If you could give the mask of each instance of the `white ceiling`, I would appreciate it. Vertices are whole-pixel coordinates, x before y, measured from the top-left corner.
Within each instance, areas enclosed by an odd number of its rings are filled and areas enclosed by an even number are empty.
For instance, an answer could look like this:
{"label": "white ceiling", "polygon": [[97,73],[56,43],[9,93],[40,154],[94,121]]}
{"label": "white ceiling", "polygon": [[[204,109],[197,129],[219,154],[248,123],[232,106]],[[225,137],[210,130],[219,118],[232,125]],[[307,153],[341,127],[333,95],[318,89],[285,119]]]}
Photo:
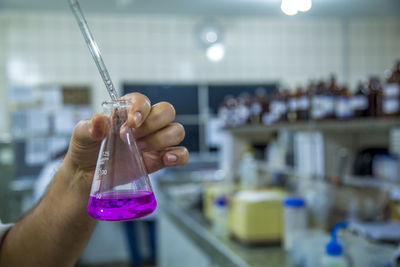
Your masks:
{"label": "white ceiling", "polygon": [[[205,15],[217,16],[226,15],[251,15],[274,16],[284,16],[280,10],[280,0],[79,0],[85,12],[135,13],[150,14],[172,14]],[[328,16],[338,17],[369,16],[400,17],[400,0],[313,0],[313,6],[310,11],[300,15],[305,17]],[[68,8],[67,0],[0,0],[0,9],[35,10],[41,9],[50,10],[69,11]]]}

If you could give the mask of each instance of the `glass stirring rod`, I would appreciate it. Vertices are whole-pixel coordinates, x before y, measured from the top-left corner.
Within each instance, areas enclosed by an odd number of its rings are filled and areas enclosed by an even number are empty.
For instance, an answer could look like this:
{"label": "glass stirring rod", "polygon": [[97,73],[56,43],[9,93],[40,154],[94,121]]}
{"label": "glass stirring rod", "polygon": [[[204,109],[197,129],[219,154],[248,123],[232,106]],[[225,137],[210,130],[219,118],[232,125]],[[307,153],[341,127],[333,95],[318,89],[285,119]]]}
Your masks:
{"label": "glass stirring rod", "polygon": [[119,99],[118,94],[110,77],[107,69],[104,63],[99,49],[90,30],[77,0],[69,0],[69,3],[72,10],[87,44],[91,54],[95,62],[99,72],[104,82],[108,92],[112,100],[115,101]]}

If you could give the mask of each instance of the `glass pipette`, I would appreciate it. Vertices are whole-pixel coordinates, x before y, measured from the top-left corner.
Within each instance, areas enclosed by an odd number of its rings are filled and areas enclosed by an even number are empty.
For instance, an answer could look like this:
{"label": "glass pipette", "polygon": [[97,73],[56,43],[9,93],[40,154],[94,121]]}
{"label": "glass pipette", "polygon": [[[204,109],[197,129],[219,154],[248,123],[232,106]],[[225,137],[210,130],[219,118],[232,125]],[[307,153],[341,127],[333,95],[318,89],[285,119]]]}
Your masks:
{"label": "glass pipette", "polygon": [[119,99],[118,94],[110,77],[107,69],[104,63],[99,49],[90,30],[77,0],[69,0],[69,3],[72,10],[80,28],[92,56],[95,62],[99,72],[104,82],[108,92],[112,100],[115,101]]}

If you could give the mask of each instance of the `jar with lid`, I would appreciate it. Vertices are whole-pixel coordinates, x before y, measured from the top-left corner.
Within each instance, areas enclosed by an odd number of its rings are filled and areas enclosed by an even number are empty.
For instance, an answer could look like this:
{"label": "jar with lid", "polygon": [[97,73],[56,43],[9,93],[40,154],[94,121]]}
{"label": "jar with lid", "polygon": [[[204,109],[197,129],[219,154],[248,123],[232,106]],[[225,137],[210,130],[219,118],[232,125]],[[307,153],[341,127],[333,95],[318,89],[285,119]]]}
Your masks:
{"label": "jar with lid", "polygon": [[308,221],[307,216],[307,212],[304,199],[300,197],[287,197],[283,202],[284,229],[283,242],[285,250],[290,251],[292,248],[294,239],[300,234],[306,230]]}

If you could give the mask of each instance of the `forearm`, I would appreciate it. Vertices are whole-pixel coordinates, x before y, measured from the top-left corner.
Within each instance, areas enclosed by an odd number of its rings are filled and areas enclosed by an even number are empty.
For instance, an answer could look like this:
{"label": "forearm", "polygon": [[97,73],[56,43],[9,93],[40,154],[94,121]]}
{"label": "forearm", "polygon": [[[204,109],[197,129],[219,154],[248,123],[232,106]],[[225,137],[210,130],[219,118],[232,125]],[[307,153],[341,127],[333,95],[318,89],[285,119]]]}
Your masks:
{"label": "forearm", "polygon": [[3,245],[0,252],[0,266],[73,266],[79,257],[85,246],[95,226],[95,220],[88,215],[86,209],[90,189],[91,173],[82,171],[75,169],[65,160],[50,186],[45,196],[36,208],[13,226],[5,237]]}

